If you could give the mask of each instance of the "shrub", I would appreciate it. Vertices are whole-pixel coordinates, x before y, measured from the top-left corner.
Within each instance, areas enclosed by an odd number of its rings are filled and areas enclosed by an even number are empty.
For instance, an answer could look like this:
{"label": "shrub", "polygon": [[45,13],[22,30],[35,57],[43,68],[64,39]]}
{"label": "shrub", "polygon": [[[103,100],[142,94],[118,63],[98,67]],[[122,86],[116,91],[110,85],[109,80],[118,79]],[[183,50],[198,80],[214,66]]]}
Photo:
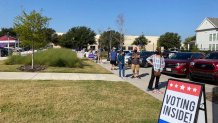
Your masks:
{"label": "shrub", "polygon": [[[44,65],[56,67],[82,67],[82,61],[78,58],[77,57],[76,53],[71,51],[70,49],[66,49],[60,48],[62,49],[50,49],[43,51],[42,51],[35,53],[34,58],[34,64],[37,65]],[[31,64],[31,55],[23,56],[19,56],[16,55],[9,57],[9,59],[7,59],[5,63],[9,65],[16,64],[32,65]]]}

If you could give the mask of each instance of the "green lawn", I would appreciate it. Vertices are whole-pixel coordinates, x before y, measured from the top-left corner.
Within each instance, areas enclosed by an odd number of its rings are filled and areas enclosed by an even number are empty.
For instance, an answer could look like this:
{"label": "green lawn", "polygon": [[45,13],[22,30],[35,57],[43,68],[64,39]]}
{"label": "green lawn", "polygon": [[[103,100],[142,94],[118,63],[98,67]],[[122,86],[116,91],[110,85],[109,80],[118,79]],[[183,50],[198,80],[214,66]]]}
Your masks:
{"label": "green lawn", "polygon": [[[99,65],[90,60],[86,59],[82,59],[82,62],[84,66],[83,68],[75,68],[59,67],[49,67],[45,70],[40,72],[48,72],[65,73],[89,73],[104,74],[108,74],[112,73]],[[4,61],[0,61],[0,72],[19,72],[21,71],[17,70],[18,67],[22,65],[6,65],[5,66]]]}
{"label": "green lawn", "polygon": [[57,123],[64,122],[73,122],[96,123],[130,123],[156,123],[158,118],[161,102],[156,99],[133,86],[125,82],[117,82],[95,81],[6,81],[0,80],[0,123],[11,122],[21,123],[30,122],[37,122],[44,123],[53,122]]}

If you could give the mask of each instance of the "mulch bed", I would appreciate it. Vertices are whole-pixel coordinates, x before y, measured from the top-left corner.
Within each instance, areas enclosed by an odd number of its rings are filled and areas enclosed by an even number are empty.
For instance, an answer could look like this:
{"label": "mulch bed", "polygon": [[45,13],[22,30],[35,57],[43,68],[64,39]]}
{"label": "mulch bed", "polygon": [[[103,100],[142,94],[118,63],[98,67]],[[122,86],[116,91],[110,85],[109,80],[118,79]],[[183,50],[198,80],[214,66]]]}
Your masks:
{"label": "mulch bed", "polygon": [[27,72],[35,72],[45,70],[47,67],[44,65],[34,65],[33,70],[31,65],[24,65],[26,66],[21,66],[16,69]]}

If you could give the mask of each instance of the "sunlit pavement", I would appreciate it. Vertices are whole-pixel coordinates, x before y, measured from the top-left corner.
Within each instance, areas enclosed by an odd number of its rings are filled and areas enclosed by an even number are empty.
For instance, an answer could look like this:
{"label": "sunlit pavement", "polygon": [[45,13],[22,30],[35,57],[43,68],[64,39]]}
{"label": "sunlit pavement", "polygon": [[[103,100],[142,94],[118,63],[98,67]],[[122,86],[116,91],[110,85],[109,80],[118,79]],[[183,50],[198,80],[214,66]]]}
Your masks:
{"label": "sunlit pavement", "polygon": [[[150,79],[151,67],[147,68],[140,68],[140,73],[141,79],[135,78],[131,79],[132,72],[130,68],[126,68],[128,69],[125,71],[127,77],[123,78],[126,81],[137,87],[145,92],[162,101],[163,99],[164,93],[162,94],[155,94],[150,91],[149,92],[147,91],[146,90]],[[212,102],[207,100],[207,109],[208,119],[208,123],[215,123],[215,121],[218,121],[218,112],[217,114],[218,108],[218,104],[212,103]],[[187,81],[189,81],[189,79],[180,77],[178,78],[175,77],[162,74],[160,80],[160,85],[159,83],[160,91],[165,92],[165,90],[168,79],[177,79]],[[119,76],[119,70],[110,70],[111,68],[111,66],[108,61],[104,60],[104,62],[100,64],[98,65],[100,65],[112,72],[118,76]],[[206,92],[211,92],[216,88],[218,87],[218,86],[209,84],[205,84],[205,88]]]}

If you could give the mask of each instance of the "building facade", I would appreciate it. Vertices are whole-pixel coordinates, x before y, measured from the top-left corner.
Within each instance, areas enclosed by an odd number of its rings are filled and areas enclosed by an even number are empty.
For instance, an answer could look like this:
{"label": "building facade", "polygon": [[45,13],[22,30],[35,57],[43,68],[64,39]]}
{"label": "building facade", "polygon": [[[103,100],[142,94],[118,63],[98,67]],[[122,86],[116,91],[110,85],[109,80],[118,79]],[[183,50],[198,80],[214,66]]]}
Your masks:
{"label": "building facade", "polygon": [[197,47],[201,50],[206,50],[217,51],[218,49],[218,18],[205,18],[203,21],[196,30],[196,43]]}
{"label": "building facade", "polygon": [[[134,47],[138,47],[136,45],[132,45],[132,44],[136,38],[140,37],[139,36],[135,36],[127,35],[124,37],[124,41],[123,50],[133,50]],[[154,51],[156,49],[157,45],[157,41],[159,38],[159,36],[145,36],[148,40],[149,41],[147,45],[145,47],[146,50],[149,51]],[[92,45],[89,45],[88,48],[89,49],[97,50],[99,45],[98,38],[99,40],[100,35],[96,35],[96,44]]]}

